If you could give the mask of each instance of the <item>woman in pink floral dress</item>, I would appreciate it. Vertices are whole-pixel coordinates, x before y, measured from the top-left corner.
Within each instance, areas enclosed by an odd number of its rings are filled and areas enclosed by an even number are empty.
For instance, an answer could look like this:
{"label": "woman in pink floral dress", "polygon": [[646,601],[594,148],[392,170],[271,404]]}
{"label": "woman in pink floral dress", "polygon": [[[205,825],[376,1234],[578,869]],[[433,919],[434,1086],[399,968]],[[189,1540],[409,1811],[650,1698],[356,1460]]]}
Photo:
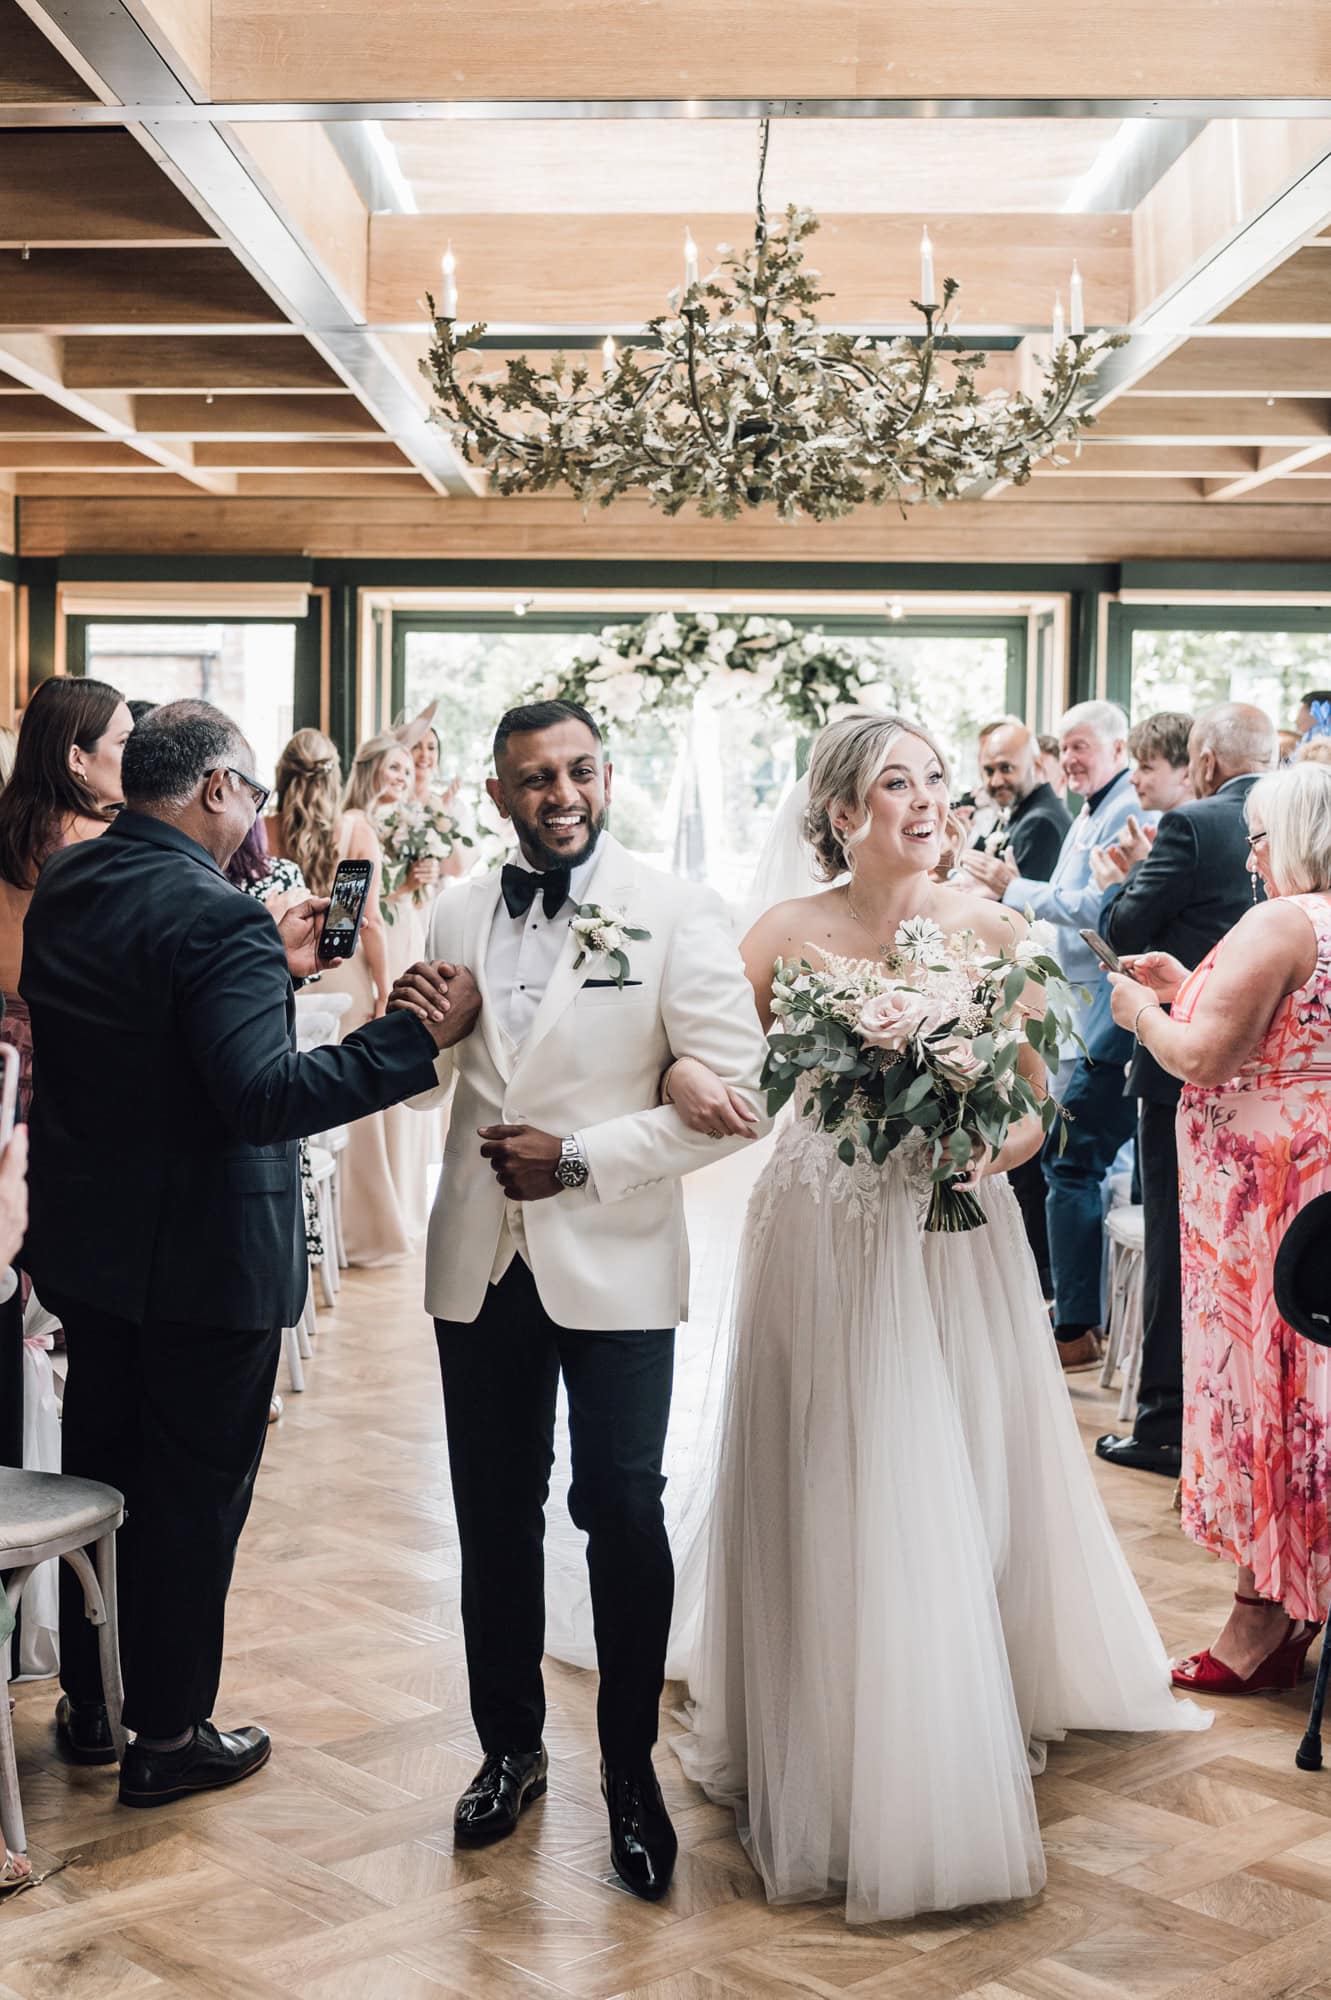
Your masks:
{"label": "woman in pink floral dress", "polygon": [[1294,1685],[1331,1600],[1331,1353],[1298,1337],[1278,1315],[1273,1298],[1273,1267],[1282,1237],[1300,1208],[1331,1188],[1331,768],[1305,764],[1260,781],[1249,796],[1250,870],[1265,883],[1270,900],[1249,912],[1192,974],[1161,953],[1127,961],[1130,976],[1114,979],[1114,1015],[1184,1086],[1179,1112],[1184,1348],[1183,1524],[1189,1536],[1238,1567],[1235,1610],[1213,1646],[1175,1666],[1175,1684],[1210,1693],[1244,1693]]}

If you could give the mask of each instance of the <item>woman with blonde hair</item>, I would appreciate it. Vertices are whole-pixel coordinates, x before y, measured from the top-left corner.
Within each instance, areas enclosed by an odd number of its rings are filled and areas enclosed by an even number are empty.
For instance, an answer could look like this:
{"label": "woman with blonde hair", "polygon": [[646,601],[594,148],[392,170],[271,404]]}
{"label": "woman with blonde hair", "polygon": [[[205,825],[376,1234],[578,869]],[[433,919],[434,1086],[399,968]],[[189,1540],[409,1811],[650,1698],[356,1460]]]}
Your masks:
{"label": "woman with blonde hair", "polygon": [[[412,1244],[423,1239],[429,1220],[429,1166],[443,1152],[438,1114],[421,1115],[404,1104],[381,1113],[389,1170],[405,1234]],[[345,809],[362,814],[378,839],[381,833],[380,816],[414,799],[416,773],[411,750],[398,731],[383,731],[358,747],[344,795]],[[440,880],[440,862],[434,858],[414,860],[391,889],[380,883],[389,985],[411,965],[426,958],[430,909]]]}
{"label": "woman with blonde hair", "polygon": [[[816,1900],[836,1890],[853,1922],[1032,1896],[1046,1875],[1030,1778],[1045,1743],[1068,1731],[1203,1728],[1207,1718],[1170,1695],[1167,1658],[1093,1486],[1008,1172],[1042,1144],[1041,1115],[1035,1111],[963,1171],[988,1225],[957,1233],[925,1233],[931,1152],[908,1140],[881,1162],[800,1114],[781,1129],[747,1211],[734,1316],[734,1348],[711,1536],[702,1634],[688,1679],[697,1705],[681,1759],[716,1801],[735,1803],[745,1844],[773,1901]],[[805,836],[826,889],[768,909],[742,946],[759,1013],[772,1026],[775,964],[803,960],[852,981],[927,944],[930,968],[903,967],[948,1010],[969,998],[979,958],[1019,946],[1028,926],[1012,911],[936,879],[948,814],[948,765],[927,731],[897,715],[856,711],[822,731],[811,758]],[[687,1056],[666,1073],[662,1091],[692,1129],[730,1129],[721,1081]],[[1027,1044],[1018,1064],[1039,1094],[1043,1063]],[[819,1086],[816,1072],[801,1088],[797,1113]]]}
{"label": "woman with blonde hair", "polygon": [[1331,768],[1306,759],[1259,781],[1247,796],[1251,874],[1265,885],[1267,899],[1250,910],[1192,973],[1163,952],[1124,959],[1127,976],[1113,979],[1113,1012],[1164,1069],[1184,1082],[1178,1115],[1182,1239],[1183,1387],[1182,1519],[1186,1534],[1236,1567],[1234,1608],[1215,1643],[1176,1665],[1175,1682],[1208,1694],[1242,1694],[1293,1686],[1331,1604],[1331,1500],[1325,1471],[1331,1434],[1331,1352],[1300,1337],[1278,1314],[1274,1294],[1274,1267],[1285,1233],[1308,1204],[1331,1190]]}
{"label": "woman with blonde hair", "polygon": [[[340,763],[335,743],[319,730],[305,728],[294,733],[277,760],[273,812],[264,824],[270,855],[296,863],[313,894],[327,897],[340,860],[370,861],[373,871],[357,950],[349,960],[320,976],[320,990],[347,993],[352,1001],[340,1024],[344,1035],[384,1013],[392,982],[381,903],[382,860],[378,838],[365,810],[351,801],[351,785],[344,801]],[[389,1159],[383,1112],[353,1123],[341,1161],[345,1248],[350,1264],[370,1267],[398,1262],[410,1253],[413,1241],[401,1211]]]}

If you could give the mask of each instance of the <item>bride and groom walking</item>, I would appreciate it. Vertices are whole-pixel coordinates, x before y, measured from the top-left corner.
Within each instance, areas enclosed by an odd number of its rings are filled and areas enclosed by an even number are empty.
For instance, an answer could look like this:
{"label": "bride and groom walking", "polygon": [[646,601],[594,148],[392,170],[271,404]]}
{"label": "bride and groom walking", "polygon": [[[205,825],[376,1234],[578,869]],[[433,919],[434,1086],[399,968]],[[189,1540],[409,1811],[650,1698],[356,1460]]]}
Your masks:
{"label": "bride and groom walking", "polygon": [[[447,1150],[428,1239],[426,1303],[436,1322],[462,1569],[462,1610],[473,1715],[485,1760],[454,1814],[460,1843],[502,1839],[546,1788],[543,1535],[559,1378],[568,1393],[572,1520],[585,1532],[600,1680],[597,1713],[614,1867],[629,1890],[653,1900],[669,1888],[677,1843],[652,1766],[674,1586],[661,1494],[676,1323],[689,1309],[681,1177],[760,1135],[760,1082],[776,958],[882,959],[905,918],[930,917],[956,951],[1012,943],[1013,915],[934,882],[948,798],[946,765],[928,735],[895,717],[857,712],[822,732],[810,768],[809,844],[829,890],[769,909],[736,952],[725,907],[712,892],[644,867],[604,832],[613,776],[586,712],[558,701],[512,712],[499,726],[491,796],[518,833],[518,860],[436,905],[426,967],[401,982],[393,1004],[436,1016],[449,987],[479,989],[478,1025],[437,1058],[435,1104],[456,1080]],[[1208,1717],[1171,1697],[1164,1651],[1092,1486],[1006,1169],[1037,1148],[1041,1134],[1015,1126],[999,1159],[971,1172],[989,1227],[958,1235],[923,1235],[907,1149],[877,1168],[798,1117],[779,1132],[745,1223],[702,1629],[690,1677],[694,1704],[680,1759],[713,1797],[735,1803],[744,1842],[773,1900],[841,1894],[853,1921],[1033,1894],[1045,1877],[1030,1777],[1044,1743],[1069,1729],[1203,1728]]]}

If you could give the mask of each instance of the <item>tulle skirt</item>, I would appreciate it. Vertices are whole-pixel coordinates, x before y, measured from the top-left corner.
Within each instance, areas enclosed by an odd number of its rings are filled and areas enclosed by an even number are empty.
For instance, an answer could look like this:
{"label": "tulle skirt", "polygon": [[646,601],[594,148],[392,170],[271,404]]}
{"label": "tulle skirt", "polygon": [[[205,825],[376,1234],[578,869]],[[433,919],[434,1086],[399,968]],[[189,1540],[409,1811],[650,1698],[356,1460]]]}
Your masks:
{"label": "tulle skirt", "polygon": [[921,1233],[922,1188],[896,1156],[885,1170],[839,1164],[828,1141],[801,1120],[782,1133],[751,1201],[737,1296],[733,1360],[711,1532],[702,1628],[691,1671],[691,1732],[678,1747],[687,1772],[738,1812],[741,1835],[773,1901],[843,1896],[849,1919],[863,1922],[1032,1895],[1046,1874],[1030,1780],[1046,1742],[1071,1729],[1154,1731],[1205,1728],[1210,1717],[1171,1695],[1165,1652],[1095,1490],[1065,1388],[1015,1198],[1003,1177],[982,1184],[988,1227],[955,1236]]}

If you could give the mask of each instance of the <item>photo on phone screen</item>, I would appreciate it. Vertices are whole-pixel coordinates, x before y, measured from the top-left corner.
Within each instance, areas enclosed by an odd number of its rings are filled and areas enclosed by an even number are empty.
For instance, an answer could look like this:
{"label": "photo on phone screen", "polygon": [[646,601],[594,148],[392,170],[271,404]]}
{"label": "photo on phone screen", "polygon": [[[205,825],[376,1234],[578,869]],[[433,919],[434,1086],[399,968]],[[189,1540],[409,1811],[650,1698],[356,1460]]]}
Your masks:
{"label": "photo on phone screen", "polygon": [[1121,961],[1105,940],[1096,931],[1089,929],[1082,929],[1079,934],[1098,959],[1114,974],[1122,973]]}
{"label": "photo on phone screen", "polygon": [[318,949],[320,959],[346,959],[354,954],[374,866],[370,861],[344,860],[338,864],[330,893],[330,906],[325,914]]}

